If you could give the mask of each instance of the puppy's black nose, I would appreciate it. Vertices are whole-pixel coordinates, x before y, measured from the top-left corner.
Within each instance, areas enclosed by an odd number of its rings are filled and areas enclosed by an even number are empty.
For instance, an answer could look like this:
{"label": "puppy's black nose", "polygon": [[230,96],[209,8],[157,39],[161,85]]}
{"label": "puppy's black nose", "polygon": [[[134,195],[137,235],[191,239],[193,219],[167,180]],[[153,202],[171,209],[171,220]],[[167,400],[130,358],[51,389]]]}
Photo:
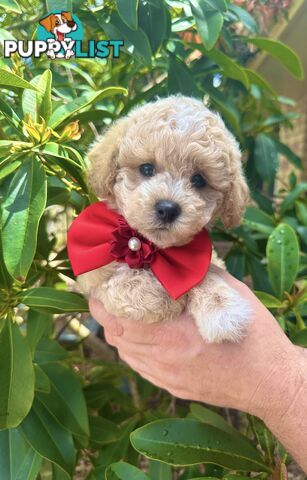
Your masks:
{"label": "puppy's black nose", "polygon": [[181,208],[179,204],[173,201],[169,200],[160,200],[156,203],[155,208],[156,212],[159,219],[165,223],[171,223],[179,216],[181,212]]}
{"label": "puppy's black nose", "polygon": [[73,28],[75,26],[75,22],[73,21],[68,21],[67,24],[70,28]]}

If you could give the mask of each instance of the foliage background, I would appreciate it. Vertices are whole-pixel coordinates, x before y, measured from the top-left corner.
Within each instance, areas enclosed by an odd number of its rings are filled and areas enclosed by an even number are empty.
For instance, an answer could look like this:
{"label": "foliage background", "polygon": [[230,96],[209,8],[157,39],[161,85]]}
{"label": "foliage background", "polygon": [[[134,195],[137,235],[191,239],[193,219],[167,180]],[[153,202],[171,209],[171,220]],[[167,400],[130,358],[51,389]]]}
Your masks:
{"label": "foliage background", "polygon": [[[295,53],[285,45],[261,36],[258,23],[244,2],[200,0],[111,0],[100,2],[78,0],[73,3],[73,11],[84,24],[86,39],[125,39],[125,51],[118,60],[83,59],[51,62],[46,58],[21,60],[17,55],[0,61],[0,191],[1,213],[0,286],[0,477],[6,480],[86,478],[90,479],[157,480],[204,478],[245,478],[250,475],[264,479],[274,471],[275,479],[284,476],[291,459],[258,418],[179,401],[145,381],[116,359],[115,353],[106,346],[97,325],[88,318],[86,301],[72,290],[73,278],[65,247],[65,231],[73,216],[95,199],[85,183],[86,150],[99,132],[113,120],[127,113],[133,106],[160,96],[178,92],[203,98],[205,103],[219,111],[241,144],[254,205],[248,207],[242,226],[227,233],[218,223],[212,236],[225,253],[227,268],[237,277],[250,283],[266,306],[271,309],[280,325],[295,343],[307,347],[306,308],[306,247],[307,229],[306,182],[299,181],[301,160],[278,138],[281,126],[291,127],[296,108],[291,99],[280,97],[266,80],[249,67],[249,62],[258,50],[264,50],[277,59],[297,78],[303,77],[301,64]],[[0,0],[0,39],[34,39],[37,22],[51,8],[36,0]],[[294,170],[277,191],[276,182],[280,154],[285,156]],[[275,15],[286,14],[286,3],[273,1],[253,2],[255,9],[272,8]]]}

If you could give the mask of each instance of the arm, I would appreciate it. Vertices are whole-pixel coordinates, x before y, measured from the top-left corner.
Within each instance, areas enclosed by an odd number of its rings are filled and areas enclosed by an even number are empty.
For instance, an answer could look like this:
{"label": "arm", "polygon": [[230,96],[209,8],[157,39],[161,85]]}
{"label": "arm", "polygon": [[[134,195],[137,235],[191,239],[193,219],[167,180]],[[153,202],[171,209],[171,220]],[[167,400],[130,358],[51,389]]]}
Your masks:
{"label": "arm", "polygon": [[225,271],[218,269],[219,275],[242,296],[250,302],[253,314],[246,337],[239,343],[206,344],[198,333],[194,320],[186,314],[175,320],[149,325],[123,319],[116,319],[105,312],[101,303],[93,299],[90,300],[90,308],[93,316],[104,326],[107,341],[118,349],[121,358],[145,378],[160,387],[181,398],[209,403],[215,405],[243,410],[261,418],[307,473],[307,358],[306,351],[293,345],[284,334],[274,318],[255,296],[247,286],[235,279]]}
{"label": "arm", "polygon": [[[260,411],[260,414],[254,413],[262,418],[268,427],[306,473],[307,473],[307,350],[299,349],[294,347],[295,352],[288,360],[288,365],[285,371],[279,373],[279,386],[275,386],[275,391],[267,394],[267,402],[271,402],[272,393],[276,402],[278,402],[277,397],[279,397],[280,406],[274,410],[267,407],[265,411]],[[269,383],[264,390],[270,389]]]}

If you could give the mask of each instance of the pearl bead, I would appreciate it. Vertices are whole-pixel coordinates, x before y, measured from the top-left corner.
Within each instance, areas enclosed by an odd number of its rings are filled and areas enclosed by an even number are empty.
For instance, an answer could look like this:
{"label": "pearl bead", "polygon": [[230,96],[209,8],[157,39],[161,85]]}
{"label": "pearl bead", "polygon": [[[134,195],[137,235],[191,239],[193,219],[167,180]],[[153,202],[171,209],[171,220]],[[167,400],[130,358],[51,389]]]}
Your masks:
{"label": "pearl bead", "polygon": [[128,246],[130,250],[135,251],[136,251],[140,250],[141,246],[141,241],[136,237],[131,237],[128,242]]}

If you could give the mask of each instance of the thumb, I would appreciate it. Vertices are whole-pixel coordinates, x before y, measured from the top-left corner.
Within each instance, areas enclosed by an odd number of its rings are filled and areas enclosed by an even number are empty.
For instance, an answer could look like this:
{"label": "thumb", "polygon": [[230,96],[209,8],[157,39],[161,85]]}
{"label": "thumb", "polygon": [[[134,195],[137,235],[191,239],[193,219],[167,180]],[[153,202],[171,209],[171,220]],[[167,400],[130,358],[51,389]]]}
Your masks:
{"label": "thumb", "polygon": [[105,309],[102,302],[93,297],[89,297],[89,309],[91,314],[96,321],[103,326],[108,333],[114,336],[121,336],[124,330],[119,320],[114,316],[108,313]]}

